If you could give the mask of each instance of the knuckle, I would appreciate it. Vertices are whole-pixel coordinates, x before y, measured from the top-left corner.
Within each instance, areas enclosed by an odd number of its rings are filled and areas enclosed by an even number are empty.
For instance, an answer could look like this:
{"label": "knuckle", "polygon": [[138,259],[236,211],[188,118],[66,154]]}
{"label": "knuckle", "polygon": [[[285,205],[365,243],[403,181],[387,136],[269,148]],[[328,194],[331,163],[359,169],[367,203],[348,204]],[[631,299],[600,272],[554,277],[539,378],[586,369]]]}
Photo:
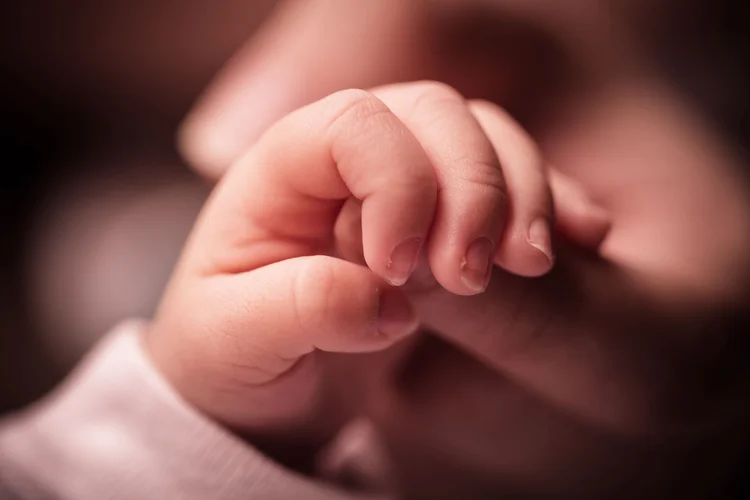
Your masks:
{"label": "knuckle", "polygon": [[445,116],[446,109],[464,108],[465,104],[465,99],[456,89],[444,83],[432,81],[425,81],[413,84],[409,90],[412,94],[409,115],[426,114],[436,119]]}
{"label": "knuckle", "polygon": [[330,116],[325,127],[325,134],[326,140],[330,145],[331,154],[337,163],[346,162],[361,153],[361,147],[368,146],[384,137],[390,137],[401,133],[398,121],[389,108],[378,98],[370,92],[357,89],[350,89],[338,92],[329,97],[331,103],[329,108]]}
{"label": "knuckle", "polygon": [[413,90],[417,96],[415,104],[426,102],[433,104],[438,103],[465,103],[463,95],[450,85],[436,81],[423,81],[413,84]]}
{"label": "knuckle", "polygon": [[502,171],[498,162],[491,158],[484,157],[478,155],[475,157],[462,157],[457,159],[453,162],[455,172],[461,183],[471,187],[494,192],[506,193],[506,183]]}
{"label": "knuckle", "polygon": [[351,126],[353,121],[355,123],[366,121],[375,116],[390,112],[387,106],[371,92],[360,89],[347,89],[335,93],[328,97],[331,111],[331,116],[328,127],[329,130],[336,130],[343,126]]}

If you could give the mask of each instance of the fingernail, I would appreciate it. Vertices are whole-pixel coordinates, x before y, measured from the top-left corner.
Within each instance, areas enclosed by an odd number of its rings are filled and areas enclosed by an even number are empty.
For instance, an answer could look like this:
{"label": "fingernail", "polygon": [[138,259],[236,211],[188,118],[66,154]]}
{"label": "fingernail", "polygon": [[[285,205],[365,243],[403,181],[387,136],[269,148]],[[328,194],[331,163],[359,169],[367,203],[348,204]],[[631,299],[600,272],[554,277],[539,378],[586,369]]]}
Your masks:
{"label": "fingernail", "polygon": [[416,265],[418,257],[422,244],[422,238],[413,238],[405,241],[396,247],[392,253],[385,271],[385,279],[393,286],[401,286],[408,280]]}
{"label": "fingernail", "polygon": [[489,283],[491,274],[493,255],[493,245],[487,238],[482,238],[475,241],[466,252],[464,260],[461,265],[461,278],[464,284],[473,291],[477,293],[484,291]]}
{"label": "fingernail", "polygon": [[414,329],[416,322],[416,316],[408,300],[400,293],[390,290],[386,290],[379,296],[378,323],[378,331],[382,334],[388,336],[395,336],[407,333]]}
{"label": "fingernail", "polygon": [[550,262],[554,262],[554,254],[552,249],[551,234],[549,224],[547,220],[541,217],[536,219],[530,224],[528,232],[528,240],[529,244],[544,254]]}

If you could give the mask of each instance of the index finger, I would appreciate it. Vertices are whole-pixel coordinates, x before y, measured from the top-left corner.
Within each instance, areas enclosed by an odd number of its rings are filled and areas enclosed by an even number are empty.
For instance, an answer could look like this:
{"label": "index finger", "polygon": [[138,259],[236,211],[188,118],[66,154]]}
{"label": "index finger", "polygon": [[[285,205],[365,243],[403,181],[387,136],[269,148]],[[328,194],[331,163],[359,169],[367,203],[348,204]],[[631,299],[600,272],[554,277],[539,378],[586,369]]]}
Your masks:
{"label": "index finger", "polygon": [[243,272],[284,259],[330,251],[335,221],[345,200],[352,196],[362,201],[363,249],[366,262],[372,270],[394,285],[402,285],[411,273],[431,225],[437,197],[437,184],[433,167],[419,143],[403,123],[377,98],[365,91],[350,90],[339,92],[288,115],[269,130],[251,150],[232,167],[215,192],[198,227],[202,269],[208,273]]}

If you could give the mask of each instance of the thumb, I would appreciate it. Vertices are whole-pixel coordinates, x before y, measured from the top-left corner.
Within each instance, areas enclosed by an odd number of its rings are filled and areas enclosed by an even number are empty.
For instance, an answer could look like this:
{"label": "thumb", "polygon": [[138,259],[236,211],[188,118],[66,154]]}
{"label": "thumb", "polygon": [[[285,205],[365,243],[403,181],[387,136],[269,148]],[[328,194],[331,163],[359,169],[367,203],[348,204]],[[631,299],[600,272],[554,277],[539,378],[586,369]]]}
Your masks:
{"label": "thumb", "polygon": [[[375,274],[363,267],[327,256],[312,256],[291,259],[262,267],[247,273],[182,279],[173,283],[153,323],[147,342],[147,348],[155,364],[183,398],[211,417],[233,428],[252,435],[285,434],[308,437],[322,434],[337,421],[321,385],[322,365],[316,362],[318,351],[338,353],[361,353],[385,350],[416,329],[417,319],[409,301],[401,291],[387,287]],[[326,417],[319,415],[325,409]]]}
{"label": "thumb", "polygon": [[286,0],[278,9],[257,35],[233,58],[212,84],[199,103],[184,122],[178,138],[180,150],[188,161],[202,174],[210,179],[218,179],[226,169],[268,126],[287,113],[334,91],[351,87],[366,88],[402,77],[412,66],[412,56],[417,50],[415,23],[420,19],[419,7],[424,0],[380,0],[376,2],[352,2],[348,0]]}

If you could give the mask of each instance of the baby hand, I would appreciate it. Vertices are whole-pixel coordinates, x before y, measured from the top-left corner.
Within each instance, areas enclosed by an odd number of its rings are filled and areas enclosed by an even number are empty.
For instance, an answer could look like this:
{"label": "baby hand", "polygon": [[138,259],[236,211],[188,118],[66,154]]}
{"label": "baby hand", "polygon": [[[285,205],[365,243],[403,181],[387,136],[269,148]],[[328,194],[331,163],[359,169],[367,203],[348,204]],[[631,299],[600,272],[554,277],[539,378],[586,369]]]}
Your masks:
{"label": "baby hand", "polygon": [[[410,83],[368,91],[354,90],[339,92],[292,113],[276,124],[233,166],[215,190],[199,218],[145,341],[156,366],[187,401],[214,419],[259,440],[272,436],[318,444],[328,438],[349,414],[332,400],[324,382],[327,353],[359,353],[385,350],[418,328],[418,321],[405,295],[397,287],[406,283],[423,253],[437,282],[453,294],[479,294],[487,287],[494,264],[518,275],[537,276],[547,272],[553,263],[552,229],[583,246],[596,247],[608,230],[608,220],[572,182],[546,168],[532,140],[500,108],[485,102],[467,102],[451,88],[438,83]],[[348,257],[358,250],[367,267],[331,256],[338,250]],[[361,231],[352,232],[347,220],[361,205]]]}

